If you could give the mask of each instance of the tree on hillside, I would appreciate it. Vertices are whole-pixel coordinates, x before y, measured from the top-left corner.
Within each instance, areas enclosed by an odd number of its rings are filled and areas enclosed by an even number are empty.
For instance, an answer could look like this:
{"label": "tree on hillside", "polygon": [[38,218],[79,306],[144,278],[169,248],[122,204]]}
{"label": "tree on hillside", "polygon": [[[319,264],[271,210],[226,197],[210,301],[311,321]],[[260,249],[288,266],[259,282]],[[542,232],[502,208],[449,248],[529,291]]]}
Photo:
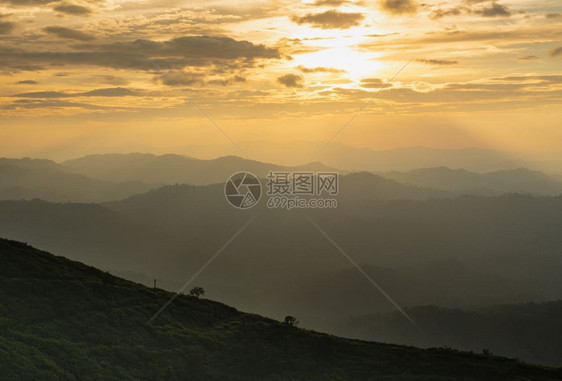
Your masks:
{"label": "tree on hillside", "polygon": [[292,327],[296,327],[299,325],[299,321],[294,317],[289,315],[285,317],[284,322],[287,326]]}
{"label": "tree on hillside", "polygon": [[205,294],[205,292],[204,288],[197,286],[195,287],[194,287],[190,290],[189,295],[199,298]]}

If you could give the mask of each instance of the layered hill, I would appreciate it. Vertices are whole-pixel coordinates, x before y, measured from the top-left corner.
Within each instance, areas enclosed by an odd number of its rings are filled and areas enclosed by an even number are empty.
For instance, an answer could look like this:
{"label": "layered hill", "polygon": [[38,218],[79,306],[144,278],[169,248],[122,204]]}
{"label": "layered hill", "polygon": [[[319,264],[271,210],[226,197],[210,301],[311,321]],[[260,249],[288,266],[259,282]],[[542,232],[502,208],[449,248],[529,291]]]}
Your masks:
{"label": "layered hill", "polygon": [[58,202],[97,202],[122,199],[136,193],[144,192],[156,186],[139,181],[107,181],[92,178],[79,173],[73,173],[67,168],[49,160],[27,159],[0,159],[0,200],[6,200],[33,199],[38,198],[49,201]]}
{"label": "layered hill", "polygon": [[387,172],[382,175],[402,183],[411,184],[423,187],[431,187],[466,194],[478,194],[489,195],[509,193],[520,193],[542,195],[558,195],[562,193],[562,182],[538,171],[521,168],[483,173],[472,172],[464,169],[452,169],[443,167],[417,169],[405,172]]}
{"label": "layered hill", "polygon": [[111,154],[91,155],[63,162],[62,165],[70,170],[94,178],[109,181],[141,181],[150,183],[203,185],[223,183],[234,173],[242,171],[248,171],[264,179],[271,170],[280,171],[297,171],[301,170],[318,171],[333,170],[320,163],[312,163],[302,166],[287,167],[243,158],[235,156],[226,156],[209,160],[198,159],[186,156],[170,154],[164,155],[158,155],[138,153],[130,154]]}

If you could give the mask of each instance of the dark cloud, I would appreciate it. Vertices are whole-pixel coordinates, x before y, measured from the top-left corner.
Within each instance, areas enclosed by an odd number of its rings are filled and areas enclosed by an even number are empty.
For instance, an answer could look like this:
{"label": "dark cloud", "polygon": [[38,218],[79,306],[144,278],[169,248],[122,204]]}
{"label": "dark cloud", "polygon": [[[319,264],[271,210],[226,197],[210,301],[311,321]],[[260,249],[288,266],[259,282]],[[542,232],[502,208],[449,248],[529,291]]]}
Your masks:
{"label": "dark cloud", "polygon": [[15,27],[15,23],[7,21],[0,21],[0,35],[7,34],[11,33],[12,31]]}
{"label": "dark cloud", "polygon": [[557,48],[556,48],[550,51],[549,54],[552,57],[557,57],[562,55],[562,46]]}
{"label": "dark cloud", "polygon": [[358,26],[365,17],[360,13],[345,13],[334,10],[329,10],[322,13],[310,14],[300,17],[294,16],[290,19],[297,24],[309,24],[314,27],[325,29],[347,29],[354,26]]}
{"label": "dark cloud", "polygon": [[66,3],[64,3],[54,7],[54,10],[61,13],[78,16],[87,16],[91,14],[92,10],[86,7],[78,5]]}
{"label": "dark cloud", "polygon": [[507,17],[511,16],[511,11],[505,6],[495,2],[490,5],[490,6],[477,10],[473,11],[473,13],[478,14],[485,17]]}
{"label": "dark cloud", "polygon": [[388,13],[398,15],[416,13],[418,5],[414,0],[381,0],[380,5],[382,10]]}
{"label": "dark cloud", "polygon": [[50,26],[43,29],[46,33],[53,34],[61,38],[71,39],[75,40],[84,41],[93,40],[95,37],[89,34],[76,30],[68,28],[54,26]]}
{"label": "dark cloud", "polygon": [[432,65],[454,65],[458,63],[458,61],[451,60],[433,59],[418,59],[415,61],[422,63]]}
{"label": "dark cloud", "polygon": [[290,88],[299,88],[303,87],[303,77],[295,74],[289,74],[276,78],[278,82]]}
{"label": "dark cloud", "polygon": [[305,73],[344,73],[347,71],[340,69],[325,67],[319,67],[309,68],[302,66],[298,66],[297,69],[302,72]]}
{"label": "dark cloud", "polygon": [[155,64],[167,70],[184,68],[190,66],[194,67],[213,66],[217,67],[224,72],[231,72],[239,68],[254,66],[256,60],[282,58],[278,48],[271,48],[246,41],[241,41],[226,37],[204,36],[181,37],[166,41],[137,40],[130,42],[121,42],[110,44],[85,44],[74,46],[72,51],[28,51],[6,47],[0,47],[0,66],[14,68],[24,62],[32,62],[35,66],[44,65],[79,65],[100,66],[121,69],[153,70]]}
{"label": "dark cloud", "polygon": [[18,81],[17,84],[21,84],[32,85],[38,84],[39,82],[32,80],[21,80],[23,81]]}
{"label": "dark cloud", "polygon": [[555,19],[562,18],[562,14],[558,13],[547,13],[546,15],[545,13],[545,18],[550,19]]}

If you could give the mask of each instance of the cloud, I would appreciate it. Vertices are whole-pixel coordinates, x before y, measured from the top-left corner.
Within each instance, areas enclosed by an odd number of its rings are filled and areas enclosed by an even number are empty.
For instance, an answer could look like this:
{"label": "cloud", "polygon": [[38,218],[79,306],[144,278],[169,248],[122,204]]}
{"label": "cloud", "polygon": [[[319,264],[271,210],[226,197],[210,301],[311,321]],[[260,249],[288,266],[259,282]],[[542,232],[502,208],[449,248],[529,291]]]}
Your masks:
{"label": "cloud", "polygon": [[86,41],[93,40],[95,37],[89,34],[76,30],[68,28],[54,26],[50,26],[43,29],[46,33],[53,34],[61,38],[74,39],[72,40]]}
{"label": "cloud", "polygon": [[358,26],[365,17],[360,13],[345,13],[334,10],[329,10],[322,13],[310,14],[300,17],[294,16],[290,19],[299,25],[304,24],[311,24],[313,27],[325,29],[347,29],[354,26]]}
{"label": "cloud", "polygon": [[46,99],[19,99],[12,102],[4,105],[0,105],[0,109],[10,110],[21,109],[42,109],[51,110],[55,108],[78,108],[90,110],[102,110],[106,111],[109,107],[107,106],[99,106],[82,103],[77,103],[65,101],[64,100],[52,99],[44,100]]}
{"label": "cloud", "polygon": [[333,6],[337,7],[345,4],[349,2],[348,0],[317,0],[311,5],[316,6]]}
{"label": "cloud", "polygon": [[418,5],[414,0],[381,0],[380,5],[382,10],[388,13],[398,15],[416,13]]}
{"label": "cloud", "polygon": [[372,84],[383,85],[384,83],[381,79],[377,78],[365,78],[360,81],[363,83],[367,83]]}
{"label": "cloud", "polygon": [[550,19],[555,19],[562,18],[562,14],[558,13],[547,13],[546,15],[545,13],[545,18]]}
{"label": "cloud", "polygon": [[495,2],[490,5],[490,6],[477,10],[473,11],[473,13],[478,14],[485,17],[507,17],[511,16],[511,11],[505,6]]}
{"label": "cloud", "polygon": [[27,98],[63,98],[68,96],[64,93],[55,91],[42,91],[38,92],[30,92],[17,94],[12,97]]}
{"label": "cloud", "polygon": [[94,82],[102,84],[109,84],[119,86],[128,84],[129,82],[126,78],[117,77],[113,75],[94,75],[89,78]]}
{"label": "cloud", "polygon": [[11,33],[12,31],[15,27],[15,23],[7,21],[0,21],[0,35],[7,34]]}
{"label": "cloud", "polygon": [[520,75],[516,76],[509,76],[493,78],[491,79],[497,81],[518,82],[538,82],[536,81],[547,83],[562,83],[562,75]]}
{"label": "cloud", "polygon": [[[446,9],[442,9],[440,8],[432,11],[429,16],[431,19],[436,20],[440,19],[444,17],[453,16],[459,16],[463,14],[476,14],[485,17],[508,17],[512,14],[510,10],[505,6],[495,2],[492,2],[489,6],[478,9],[475,10],[464,6],[458,6]],[[470,4],[475,4],[480,3],[487,0],[469,0],[464,2]]]}
{"label": "cloud", "polygon": [[455,7],[447,9],[442,9],[440,8],[431,12],[432,13],[428,16],[432,19],[436,20],[444,17],[451,16],[458,16],[462,14],[463,12],[467,10],[466,8],[461,6],[462,7]]}
{"label": "cloud", "polygon": [[32,62],[38,68],[42,65],[80,65],[108,67],[118,69],[131,69],[152,71],[155,63],[164,69],[180,69],[190,66],[194,67],[213,66],[219,67],[222,72],[235,70],[239,68],[253,66],[258,59],[276,59],[281,57],[280,51],[276,48],[270,48],[260,44],[237,40],[227,37],[205,36],[188,36],[165,41],[137,40],[130,42],[120,42],[108,44],[89,44],[75,45],[72,50],[62,51],[27,51],[16,48],[0,47],[0,66],[13,68],[21,66],[21,62]]}
{"label": "cloud", "polygon": [[23,81],[18,81],[17,84],[21,84],[32,85],[38,84],[39,82],[32,80],[21,80]]}
{"label": "cloud", "polygon": [[556,48],[550,51],[549,54],[552,57],[557,57],[562,55],[562,46],[557,48]]}
{"label": "cloud", "polygon": [[541,59],[537,56],[531,55],[527,55],[529,56],[523,56],[515,58],[520,61],[534,61],[539,60]]}
{"label": "cloud", "polygon": [[303,77],[295,74],[288,74],[277,78],[277,82],[278,82],[290,88],[299,88],[303,87],[302,80],[303,82]]}
{"label": "cloud", "polygon": [[105,88],[93,90],[81,93],[76,94],[73,96],[97,97],[113,97],[134,96],[138,96],[137,92],[126,88],[118,87],[113,88]]}
{"label": "cloud", "polygon": [[3,4],[8,4],[14,6],[44,6],[55,2],[59,0],[0,0],[0,4],[5,3]]}
{"label": "cloud", "polygon": [[193,73],[181,71],[172,71],[163,75],[161,74],[155,78],[159,80],[164,84],[168,86],[182,86],[203,85],[205,82],[205,75],[198,73]]}
{"label": "cloud", "polygon": [[51,99],[62,98],[85,97],[112,97],[135,96],[139,96],[138,92],[125,88],[117,87],[115,88],[105,88],[93,90],[85,92],[73,93],[68,93],[56,91],[50,91],[28,92],[24,93],[16,94],[10,97],[25,98],[32,98]]}
{"label": "cloud", "polygon": [[383,87],[387,88],[392,87],[392,83],[388,83],[378,78],[365,78],[361,80],[361,86],[365,88],[381,88]]}
{"label": "cloud", "polygon": [[91,14],[92,10],[86,7],[73,4],[65,3],[64,3],[54,7],[54,10],[61,13],[78,16],[87,16]]}
{"label": "cloud", "polygon": [[458,61],[453,60],[433,59],[417,59],[416,61],[418,62],[427,64],[432,65],[454,65],[458,63]]}
{"label": "cloud", "polygon": [[207,83],[215,85],[225,86],[229,85],[233,83],[242,83],[246,81],[246,77],[238,76],[238,75],[231,78],[221,79],[213,79],[208,81]]}
{"label": "cloud", "polygon": [[302,72],[305,73],[345,73],[346,71],[342,69],[331,68],[327,67],[319,67],[309,68],[302,66],[298,66],[297,69]]}

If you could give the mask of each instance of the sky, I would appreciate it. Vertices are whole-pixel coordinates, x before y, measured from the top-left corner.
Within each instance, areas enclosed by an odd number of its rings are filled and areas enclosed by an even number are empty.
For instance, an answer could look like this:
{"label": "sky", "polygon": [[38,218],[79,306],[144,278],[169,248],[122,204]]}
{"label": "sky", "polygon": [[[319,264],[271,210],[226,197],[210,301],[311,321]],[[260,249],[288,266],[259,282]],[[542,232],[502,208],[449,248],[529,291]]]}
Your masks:
{"label": "sky", "polygon": [[[250,153],[254,144],[291,144],[296,141],[325,143],[364,107],[334,141],[354,147],[381,149],[415,146],[438,148],[484,147],[546,159],[560,156],[562,141],[562,4],[560,0],[468,0],[452,1],[382,0],[366,1],[326,0],[293,1],[105,0],[0,0],[0,156],[14,157],[29,156],[61,160],[98,152],[173,152],[190,154],[190,147],[208,147],[209,155],[220,156],[222,147],[231,145],[226,135]],[[223,130],[217,129],[201,110]]]}

